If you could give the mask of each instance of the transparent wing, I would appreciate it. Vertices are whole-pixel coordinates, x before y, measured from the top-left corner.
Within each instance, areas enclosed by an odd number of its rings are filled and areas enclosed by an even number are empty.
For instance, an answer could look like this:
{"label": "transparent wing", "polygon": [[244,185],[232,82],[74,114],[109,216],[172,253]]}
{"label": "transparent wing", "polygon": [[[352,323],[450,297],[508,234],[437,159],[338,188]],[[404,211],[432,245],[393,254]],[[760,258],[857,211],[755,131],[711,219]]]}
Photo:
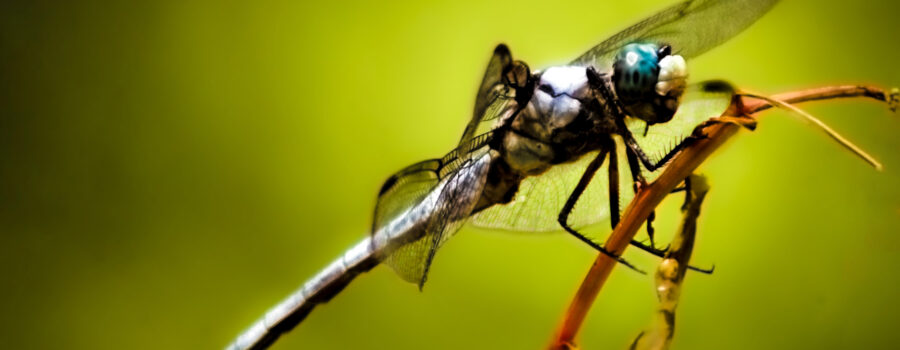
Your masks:
{"label": "transparent wing", "polygon": [[[680,142],[689,136],[698,125],[711,118],[720,116],[730,105],[731,101],[735,94],[735,88],[728,82],[717,80],[703,82],[688,86],[686,94],[673,119],[665,123],[659,123],[647,128],[644,121],[634,118],[628,118],[626,124],[637,142],[646,153],[656,160],[660,159]],[[645,177],[649,180],[655,179],[665,168],[652,173],[645,173]]]}
{"label": "transparent wing", "polygon": [[[465,160],[459,157],[459,149],[458,147],[441,158],[425,160],[407,167],[390,176],[384,183],[380,189],[376,203],[371,231],[373,234],[386,224],[415,205],[420,203],[425,196],[431,192],[440,181],[456,171]],[[477,149],[486,145],[492,136],[490,132],[472,138],[465,144],[468,149]]]}
{"label": "transparent wing", "polygon": [[375,210],[372,232],[376,232],[392,221],[406,215],[408,220],[424,220],[423,231],[420,239],[396,248],[385,261],[402,279],[423,285],[427,276],[428,269],[436,251],[462,224],[472,211],[481,194],[489,165],[489,154],[484,146],[489,142],[491,134],[485,134],[474,137],[466,146],[481,158],[464,160],[459,157],[459,149],[452,151],[442,158],[428,160],[414,164],[389,177],[380,191]]}
{"label": "transparent wing", "polygon": [[460,154],[463,159],[470,150],[466,148],[467,142],[482,130],[482,123],[496,119],[505,113],[510,113],[516,109],[511,106],[515,104],[516,93],[519,88],[525,85],[530,73],[528,66],[523,62],[513,60],[510,51],[506,45],[501,44],[496,47],[485,71],[481,84],[477,93],[472,117],[465,129],[460,139]]}
{"label": "transparent wing", "polygon": [[[503,73],[514,63],[509,48],[503,44],[499,44],[495,49],[486,69],[480,86],[476,96],[472,118],[472,122],[477,122],[481,120],[487,108],[503,95],[505,90],[509,88],[503,82]],[[462,139],[469,139],[472,135],[466,138],[467,133],[464,133]]]}
{"label": "transparent wing", "polygon": [[600,71],[609,71],[616,55],[624,45],[636,42],[649,42],[664,43],[671,46],[673,53],[681,55],[686,58],[695,57],[720,44],[739,33],[763,15],[776,4],[778,0],[688,0],[665,9],[616,34],[592,48],[573,61],[573,65],[587,66],[592,65]]}
{"label": "transparent wing", "polygon": [[[517,231],[528,231],[539,232],[558,231],[562,229],[557,221],[559,213],[588,165],[596,156],[598,152],[592,152],[571,163],[555,165],[541,175],[528,177],[521,182],[513,200],[509,203],[490,207],[473,216],[472,222],[476,226]],[[606,176],[600,176],[607,173],[607,162],[602,167],[583,193],[570,216],[569,222],[572,227],[578,228],[608,219],[608,182]]]}
{"label": "transparent wing", "polygon": [[[523,180],[513,200],[509,203],[488,208],[473,216],[472,222],[476,226],[517,231],[545,232],[562,230],[557,221],[558,215],[588,164],[596,156],[596,152],[585,155],[577,161],[552,167],[546,172]],[[719,116],[728,108],[735,91],[727,82],[714,81],[689,86],[681,104],[673,119],[669,122],[652,126],[644,137],[645,123],[636,119],[628,124],[640,146],[650,154],[656,154],[660,157],[682,140],[691,134],[696,126],[710,118]],[[579,228],[603,222],[609,219],[608,168],[608,161],[604,163],[580,198],[568,220],[572,227]],[[617,149],[619,153],[620,197],[620,208],[624,208],[634,195],[631,186],[631,179],[624,153],[624,146],[620,143]],[[650,180],[655,179],[662,170],[644,175]]]}

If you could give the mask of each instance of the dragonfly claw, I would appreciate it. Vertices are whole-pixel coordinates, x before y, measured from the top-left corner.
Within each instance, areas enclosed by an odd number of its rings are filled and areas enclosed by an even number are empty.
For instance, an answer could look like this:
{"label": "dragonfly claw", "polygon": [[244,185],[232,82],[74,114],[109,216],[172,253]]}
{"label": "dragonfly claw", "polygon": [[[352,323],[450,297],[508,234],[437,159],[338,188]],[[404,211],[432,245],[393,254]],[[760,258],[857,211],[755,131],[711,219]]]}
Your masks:
{"label": "dragonfly claw", "polygon": [[900,89],[897,88],[893,88],[890,94],[887,98],[887,102],[889,106],[889,108],[892,112],[896,112],[898,108],[899,105],[900,107]]}
{"label": "dragonfly claw", "polygon": [[659,249],[651,245],[647,245],[639,241],[632,240],[631,244],[638,248],[658,257],[665,257],[666,253],[669,251],[670,247],[668,244],[665,248]]}
{"label": "dragonfly claw", "polygon": [[715,265],[712,265],[711,268],[707,269],[703,269],[690,265],[688,265],[687,269],[697,272],[709,275],[713,274],[713,273],[715,269]]}

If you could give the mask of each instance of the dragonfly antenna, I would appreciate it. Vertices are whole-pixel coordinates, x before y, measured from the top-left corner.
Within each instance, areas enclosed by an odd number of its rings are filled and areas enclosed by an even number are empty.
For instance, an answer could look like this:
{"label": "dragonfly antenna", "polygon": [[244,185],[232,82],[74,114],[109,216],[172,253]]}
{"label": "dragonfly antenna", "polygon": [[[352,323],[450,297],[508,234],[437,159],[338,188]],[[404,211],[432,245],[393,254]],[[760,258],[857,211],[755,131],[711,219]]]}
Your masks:
{"label": "dragonfly antenna", "polygon": [[784,101],[774,98],[758,94],[745,91],[741,91],[737,94],[744,96],[765,100],[774,106],[791,111],[801,116],[815,125],[840,144],[861,158],[879,171],[883,170],[882,164],[873,157],[851,142],[820,120],[808,113]]}

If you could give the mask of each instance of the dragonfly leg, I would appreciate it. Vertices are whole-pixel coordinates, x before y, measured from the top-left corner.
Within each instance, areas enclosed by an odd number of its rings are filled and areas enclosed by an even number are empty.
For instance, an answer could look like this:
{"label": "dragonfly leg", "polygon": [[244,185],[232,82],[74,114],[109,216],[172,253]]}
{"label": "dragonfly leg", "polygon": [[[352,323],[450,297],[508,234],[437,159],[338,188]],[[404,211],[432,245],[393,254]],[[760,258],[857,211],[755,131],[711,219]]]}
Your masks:
{"label": "dragonfly leg", "polygon": [[[634,192],[637,193],[641,187],[646,185],[646,181],[641,172],[638,160],[637,155],[628,148],[626,148],[626,155],[628,159],[630,170],[634,184]],[[640,249],[654,254],[658,256],[664,255],[668,248],[662,249],[656,249],[653,241],[654,237],[654,230],[652,226],[652,222],[655,216],[655,212],[648,218],[647,225],[647,231],[650,238],[650,244],[649,246],[639,241],[633,240],[629,243]],[[618,198],[618,185],[613,188],[612,175],[612,171],[610,174],[610,201],[614,198]],[[618,218],[618,211],[613,212],[611,208],[611,217]],[[610,164],[611,170],[613,165],[611,155],[611,162]],[[612,201],[610,207],[613,208]]]}
{"label": "dragonfly leg", "polygon": [[646,180],[643,176],[641,171],[639,162],[635,153],[628,147],[626,147],[626,155],[631,175],[633,182],[633,190],[636,195],[640,188],[647,184]]}
{"label": "dragonfly leg", "polygon": [[[662,258],[666,258],[666,254],[669,248],[667,246],[666,250],[652,249],[641,243],[637,244],[631,243],[640,249],[641,249],[657,257]],[[687,269],[698,272],[706,274],[712,274],[715,269],[715,265],[708,269],[700,268],[688,264]]]}
{"label": "dragonfly leg", "polygon": [[636,240],[631,240],[630,244],[638,248],[655,256],[660,257],[664,257],[669,248],[667,245],[664,249],[659,249]]}
{"label": "dragonfly leg", "polygon": [[[684,186],[678,187],[669,192],[671,193],[675,193],[683,191],[685,192],[685,198],[684,202],[682,206],[682,210],[685,210],[690,203],[692,199],[691,194],[690,181],[690,177],[684,179]],[[650,248],[655,250],[654,236],[655,230],[652,224],[655,219],[655,211],[651,211],[651,212],[646,222],[646,226],[647,234],[649,238],[650,242]],[[668,247],[657,251],[664,253],[668,251]]]}
{"label": "dragonfly leg", "polygon": [[[651,172],[656,170],[666,164],[676,155],[686,147],[697,140],[704,138],[703,129],[708,126],[719,123],[728,123],[738,125],[746,128],[750,130],[754,130],[757,124],[756,120],[750,117],[742,115],[743,116],[725,116],[712,118],[702,123],[696,127],[691,135],[682,140],[657,161],[652,161],[638,144],[629,130],[623,125],[625,124],[620,122],[618,134],[622,137],[627,148],[633,155],[629,155],[629,162],[633,163],[632,157],[636,158]],[[632,165],[633,171],[636,165]]]}
{"label": "dragonfly leg", "polygon": [[[652,172],[658,169],[669,162],[671,159],[683,149],[698,139],[698,137],[692,135],[681,141],[659,160],[655,162],[651,160],[637,143],[629,131],[625,130],[622,134],[623,139],[627,148],[634,155],[629,158],[629,162],[632,163],[632,157],[636,158],[638,160],[643,164],[645,168]],[[635,168],[637,164],[633,164],[631,168]]]}
{"label": "dragonfly leg", "polygon": [[[696,202],[697,208],[704,198],[697,198],[690,179],[696,175],[691,175],[684,180],[684,184],[679,191],[685,191],[685,198],[681,210],[685,212],[689,210],[690,206]],[[710,274],[714,273],[715,265],[708,269],[699,268],[688,264],[687,269],[706,274]],[[657,252],[649,251],[652,254],[665,259],[669,253],[669,246],[663,254],[657,254]],[[701,194],[705,195],[706,191],[705,189]],[[674,189],[672,192],[676,192]]]}
{"label": "dragonfly leg", "polygon": [[693,201],[693,196],[691,182],[691,176],[684,179],[684,186],[681,187],[685,192],[685,196],[683,204],[681,207],[681,211],[685,211]]}
{"label": "dragonfly leg", "polygon": [[[615,143],[611,143],[611,150],[609,154],[609,177],[608,179],[609,187],[608,191],[609,195],[609,203],[611,223],[611,228],[615,229],[620,218],[619,187],[619,179],[617,155],[615,148]],[[630,244],[644,250],[650,250],[663,255],[667,250],[659,250],[655,248],[653,243],[652,228],[650,225],[651,218],[648,222],[648,234],[651,238],[651,245],[649,246],[633,239]],[[632,174],[638,174],[637,178],[633,177],[637,187],[643,179],[638,172],[632,171]]]}
{"label": "dragonfly leg", "polygon": [[619,181],[618,162],[618,155],[615,147],[615,143],[612,143],[612,148],[609,153],[608,176],[608,186],[610,216],[611,228],[614,230],[618,224],[620,217]]}
{"label": "dragonfly leg", "polygon": [[594,242],[568,225],[568,217],[572,211],[577,201],[601,165],[604,159],[609,152],[608,148],[601,151],[593,161],[589,164],[584,173],[559,214],[558,219],[559,224],[563,227],[563,229],[577,238],[593,248],[622,264],[640,273],[645,274],[645,272],[639,269],[619,256],[607,250],[598,244]]}

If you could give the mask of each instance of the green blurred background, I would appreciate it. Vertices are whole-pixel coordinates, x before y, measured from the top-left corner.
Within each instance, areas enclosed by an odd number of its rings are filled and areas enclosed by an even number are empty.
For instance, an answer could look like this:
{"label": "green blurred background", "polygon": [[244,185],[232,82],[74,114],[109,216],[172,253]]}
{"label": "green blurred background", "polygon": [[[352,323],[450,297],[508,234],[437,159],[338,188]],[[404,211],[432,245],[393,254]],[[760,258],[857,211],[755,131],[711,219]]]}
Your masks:
{"label": "green blurred background", "polygon": [[[222,347],[270,307],[366,234],[377,189],[388,174],[414,161],[443,154],[455,144],[470,112],[476,87],[494,45],[503,41],[535,69],[566,62],[602,39],[672,1],[587,1],[562,3],[530,0],[493,2],[460,0],[436,2],[182,2],[3,2],[0,6],[0,312],[0,349],[214,349]],[[689,274],[679,312],[675,346],[680,349],[881,348],[897,346],[900,233],[900,119],[867,99],[806,105],[811,111],[882,160],[886,171],[877,173],[816,131],[781,113],[767,113],[756,133],[744,132],[703,166],[713,188],[705,204],[694,263],[718,268],[713,276]],[[423,294],[382,266],[363,276],[276,344],[275,348],[377,349],[542,348],[596,254],[567,235],[494,232],[466,227],[439,254]],[[838,83],[900,84],[899,1],[784,1],[741,36],[689,63],[693,79],[726,78],[745,88],[768,93]],[[622,349],[651,322],[655,299],[652,278],[617,268],[581,332],[584,349]],[[658,232],[673,232],[679,217],[676,198],[658,209]],[[658,260],[632,250],[626,258],[649,270]]]}

